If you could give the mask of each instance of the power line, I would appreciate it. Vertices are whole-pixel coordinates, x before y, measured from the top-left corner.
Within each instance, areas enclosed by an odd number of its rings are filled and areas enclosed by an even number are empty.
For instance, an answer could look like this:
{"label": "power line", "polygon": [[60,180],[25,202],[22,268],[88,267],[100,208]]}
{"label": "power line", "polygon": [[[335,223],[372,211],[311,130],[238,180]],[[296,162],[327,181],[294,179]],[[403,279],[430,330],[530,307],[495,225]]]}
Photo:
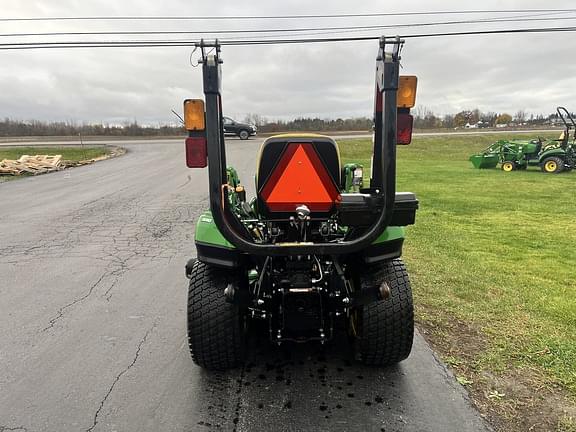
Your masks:
{"label": "power line", "polygon": [[[201,42],[197,40],[150,40],[146,41],[80,41],[29,43],[16,43],[0,44],[0,50],[48,49],[65,48],[104,48],[119,47],[126,48],[149,47],[185,47],[198,46]],[[461,36],[482,35],[511,34],[547,33],[576,32],[576,26],[558,27],[488,30],[455,32],[411,34],[401,35],[400,38],[404,39]],[[343,42],[377,40],[382,36],[359,36],[357,37],[316,38],[281,39],[267,40],[223,40],[218,42],[223,46],[275,45],[286,44],[297,44]]]}
{"label": "power line", "polygon": [[437,26],[488,23],[518,22],[522,23],[526,22],[558,20],[575,20],[575,16],[569,17],[551,17],[531,18],[525,17],[503,18],[488,18],[473,20],[464,20],[418,23],[393,24],[387,25],[355,26],[327,27],[286,28],[278,29],[225,30],[221,30],[163,31],[112,31],[90,32],[55,32],[33,33],[8,33],[0,34],[0,37],[34,37],[38,36],[42,37],[65,36],[123,36],[127,35],[132,36],[170,35],[203,34],[210,35],[215,34],[276,33],[295,33],[315,31],[340,33],[349,30],[377,30],[395,28],[411,28]]}
{"label": "power line", "polygon": [[[401,39],[460,36],[483,35],[510,34],[548,33],[572,32],[576,32],[576,26],[560,27],[536,28],[488,30],[457,32],[429,33],[400,35]],[[225,40],[221,41],[221,45],[238,45],[242,46],[253,45],[285,44],[300,43],[321,43],[340,42],[355,41],[378,40],[382,36],[362,36],[360,37],[319,38],[297,39],[271,40],[243,41],[229,41]]]}
{"label": "power line", "polygon": [[551,33],[572,32],[576,31],[576,26],[571,26],[569,27],[559,27],[537,28],[515,29],[489,30],[477,31],[436,33],[420,34],[411,34],[402,37],[407,39],[435,37],[460,36],[481,35],[510,34],[546,33]]}
{"label": "power line", "polygon": [[[363,33],[370,32],[370,29],[364,29],[360,28],[356,29],[350,29],[334,31],[326,30],[320,28],[314,31],[301,32],[296,36],[303,36],[334,35],[338,35],[354,33]],[[400,27],[407,28],[425,26],[423,27],[429,26],[444,25],[449,23],[447,21],[442,23],[427,23],[399,25],[378,26],[380,30],[387,28],[391,29]],[[494,23],[516,21],[524,22],[528,20],[511,20],[494,19],[490,20],[474,20],[453,22],[459,24]],[[265,35],[249,36],[241,36],[237,37],[233,36],[221,38],[227,40],[266,39],[277,37],[277,35]],[[556,20],[560,21],[567,20],[574,20],[576,17],[571,17],[567,18],[550,18],[550,20]]]}
{"label": "power line", "polygon": [[[516,21],[525,21],[524,19],[491,18],[487,19],[460,21],[424,23],[374,26],[381,30],[387,28],[410,27],[426,26],[452,24],[494,23]],[[339,34],[362,33],[370,31],[369,26],[359,26],[361,27],[335,31],[332,31],[320,28],[313,31],[309,31],[298,33],[298,36],[315,36],[332,34],[334,35]],[[277,35],[265,35],[252,36],[228,37],[221,38],[228,41],[233,40],[264,39],[275,38]],[[549,18],[545,20],[571,20],[576,19],[576,17],[569,17],[565,18]],[[525,17],[536,17],[549,14],[541,14],[525,15]],[[520,18],[518,16],[509,18]]]}
{"label": "power line", "polygon": [[71,17],[36,17],[14,18],[0,18],[0,22],[50,21],[179,21],[199,21],[240,20],[301,19],[321,19],[344,18],[387,17],[414,16],[451,15],[484,14],[535,13],[576,12],[576,9],[513,9],[503,10],[476,10],[442,11],[402,12],[376,13],[338,14],[283,15],[272,15],[232,16],[103,16],[81,17],[77,16]]}

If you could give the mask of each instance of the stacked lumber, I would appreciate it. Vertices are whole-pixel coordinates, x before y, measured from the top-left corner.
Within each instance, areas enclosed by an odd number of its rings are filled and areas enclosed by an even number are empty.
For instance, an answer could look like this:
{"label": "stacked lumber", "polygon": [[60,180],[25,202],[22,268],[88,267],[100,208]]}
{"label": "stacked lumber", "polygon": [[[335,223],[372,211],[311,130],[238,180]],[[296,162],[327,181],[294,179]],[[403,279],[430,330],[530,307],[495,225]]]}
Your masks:
{"label": "stacked lumber", "polygon": [[5,159],[0,162],[0,175],[4,174],[11,175],[20,175],[24,173],[32,174],[34,175],[59,170],[63,168],[62,155],[37,155],[33,156],[23,155],[17,160],[13,160]]}

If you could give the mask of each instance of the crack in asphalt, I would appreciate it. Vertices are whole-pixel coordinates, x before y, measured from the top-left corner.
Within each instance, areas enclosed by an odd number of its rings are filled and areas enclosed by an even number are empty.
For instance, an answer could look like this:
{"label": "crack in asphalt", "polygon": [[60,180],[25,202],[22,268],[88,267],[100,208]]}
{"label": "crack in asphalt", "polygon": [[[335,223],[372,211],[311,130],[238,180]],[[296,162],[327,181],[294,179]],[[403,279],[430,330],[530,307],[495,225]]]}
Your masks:
{"label": "crack in asphalt", "polygon": [[[66,258],[87,257],[82,249],[87,247],[91,249],[89,258],[109,264],[124,266],[130,262],[154,261],[172,258],[179,255],[188,245],[194,231],[194,221],[206,205],[201,202],[176,194],[164,197],[159,203],[157,197],[142,195],[118,196],[118,192],[84,204],[68,214],[50,221],[42,220],[43,224],[51,223],[51,229],[37,232],[33,239],[17,236],[13,239],[5,238],[0,248],[0,262],[18,264],[22,265],[38,258]],[[31,219],[30,224],[41,223]]]}
{"label": "crack in asphalt", "polygon": [[116,376],[112,384],[109,388],[103,399],[101,400],[98,408],[94,415],[93,422],[91,426],[85,432],[92,432],[98,424],[98,418],[106,402],[113,391],[116,385],[124,374],[126,374],[136,363],[138,359],[143,345],[152,331],[156,326],[155,322],[150,329],[146,332],[144,336],[140,341],[133,359],[131,363]]}
{"label": "crack in asphalt", "polygon": [[243,364],[240,373],[238,380],[238,388],[236,392],[237,398],[235,406],[234,417],[232,421],[234,426],[233,427],[233,432],[237,432],[240,419],[240,412],[242,404],[242,394],[244,382],[246,374],[246,364]]}
{"label": "crack in asphalt", "polygon": [[0,425],[0,432],[15,431],[22,431],[27,432],[28,429],[22,426],[11,427]]}
{"label": "crack in asphalt", "polygon": [[117,284],[121,276],[124,272],[117,272],[115,271],[110,274],[116,277],[115,278],[107,289],[102,296],[103,297],[109,302],[110,301],[112,297],[112,293],[111,293],[113,289]]}
{"label": "crack in asphalt", "polygon": [[157,196],[144,194],[129,194],[125,188],[85,203],[67,214],[42,223],[50,223],[51,229],[37,232],[33,239],[17,236],[13,239],[7,238],[0,248],[0,263],[9,263],[21,266],[34,264],[39,259],[88,259],[95,262],[102,270],[101,276],[80,295],[66,303],[55,312],[41,333],[54,328],[57,323],[79,304],[94,296],[95,291],[103,292],[101,297],[110,302],[125,273],[161,261],[167,263],[192,251],[194,222],[205,207],[202,201],[194,200],[192,196],[177,194],[168,195],[159,200]]}
{"label": "crack in asphalt", "polygon": [[42,330],[42,332],[46,331],[53,328],[57,321],[64,316],[64,311],[88,298],[94,290],[101,282],[106,276],[104,273],[89,289],[84,295],[76,299],[62,307],[58,310],[56,316],[50,319],[49,325]]}
{"label": "crack in asphalt", "polygon": [[189,184],[192,180],[192,177],[189,175],[188,174],[186,182],[178,186],[178,188],[182,188]]}

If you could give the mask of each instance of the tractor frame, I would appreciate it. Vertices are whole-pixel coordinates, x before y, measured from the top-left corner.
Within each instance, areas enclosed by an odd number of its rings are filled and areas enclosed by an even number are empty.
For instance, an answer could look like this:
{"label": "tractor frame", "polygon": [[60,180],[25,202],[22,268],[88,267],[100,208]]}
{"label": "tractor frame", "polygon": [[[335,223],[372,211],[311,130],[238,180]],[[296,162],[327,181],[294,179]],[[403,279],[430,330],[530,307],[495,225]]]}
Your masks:
{"label": "tractor frame", "polygon": [[[188,338],[193,360],[207,369],[226,369],[238,365],[245,356],[245,340],[251,321],[266,322],[271,342],[278,343],[318,341],[327,344],[341,328],[354,342],[365,364],[390,365],[405,359],[410,353],[414,329],[412,297],[408,274],[401,258],[406,226],[414,223],[418,201],[413,193],[396,193],[396,146],[399,124],[412,126],[409,107],[398,105],[400,51],[404,42],[398,38],[381,37],[376,61],[374,146],[371,177],[364,188],[363,166],[352,163],[340,167],[337,145],[331,138],[312,134],[282,135],[270,138],[264,143],[261,152],[268,152],[265,159],[278,159],[267,167],[261,161],[257,173],[269,169],[266,179],[256,180],[257,197],[249,201],[236,171],[227,165],[222,119],[221,68],[221,46],[217,41],[200,43],[205,101],[205,127],[189,131],[187,154],[203,154],[202,144],[206,149],[209,184],[210,208],[198,220],[195,235],[197,254],[186,266],[186,275],[190,279],[188,305]],[[266,198],[275,182],[286,181],[286,166],[280,169],[291,148],[306,162],[305,152],[310,156],[317,174],[337,189],[337,196],[327,209],[313,210],[314,203],[302,202],[276,212]]]}

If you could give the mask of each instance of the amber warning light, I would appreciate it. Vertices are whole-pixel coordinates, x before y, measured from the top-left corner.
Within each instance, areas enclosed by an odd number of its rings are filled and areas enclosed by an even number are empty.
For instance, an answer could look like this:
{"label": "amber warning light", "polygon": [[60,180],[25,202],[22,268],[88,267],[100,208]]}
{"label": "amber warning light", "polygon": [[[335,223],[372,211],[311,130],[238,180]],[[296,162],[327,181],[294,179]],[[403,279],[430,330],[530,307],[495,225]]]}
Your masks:
{"label": "amber warning light", "polygon": [[413,117],[410,113],[410,108],[413,108],[415,105],[417,89],[417,76],[399,76],[399,86],[397,94],[397,105],[398,109],[397,122],[397,145],[407,145],[411,143],[413,128]]}
{"label": "amber warning light", "polygon": [[413,108],[415,105],[417,85],[417,76],[399,76],[399,86],[397,94],[397,108]]}
{"label": "amber warning light", "polygon": [[184,118],[186,130],[191,131],[203,131],[205,128],[205,122],[204,101],[200,99],[188,99],[184,101]]}
{"label": "amber warning light", "polygon": [[185,140],[186,161],[188,168],[203,168],[207,166],[207,142],[205,134],[205,120],[204,101],[200,99],[188,99],[184,101],[184,119],[185,127],[190,136]]}

